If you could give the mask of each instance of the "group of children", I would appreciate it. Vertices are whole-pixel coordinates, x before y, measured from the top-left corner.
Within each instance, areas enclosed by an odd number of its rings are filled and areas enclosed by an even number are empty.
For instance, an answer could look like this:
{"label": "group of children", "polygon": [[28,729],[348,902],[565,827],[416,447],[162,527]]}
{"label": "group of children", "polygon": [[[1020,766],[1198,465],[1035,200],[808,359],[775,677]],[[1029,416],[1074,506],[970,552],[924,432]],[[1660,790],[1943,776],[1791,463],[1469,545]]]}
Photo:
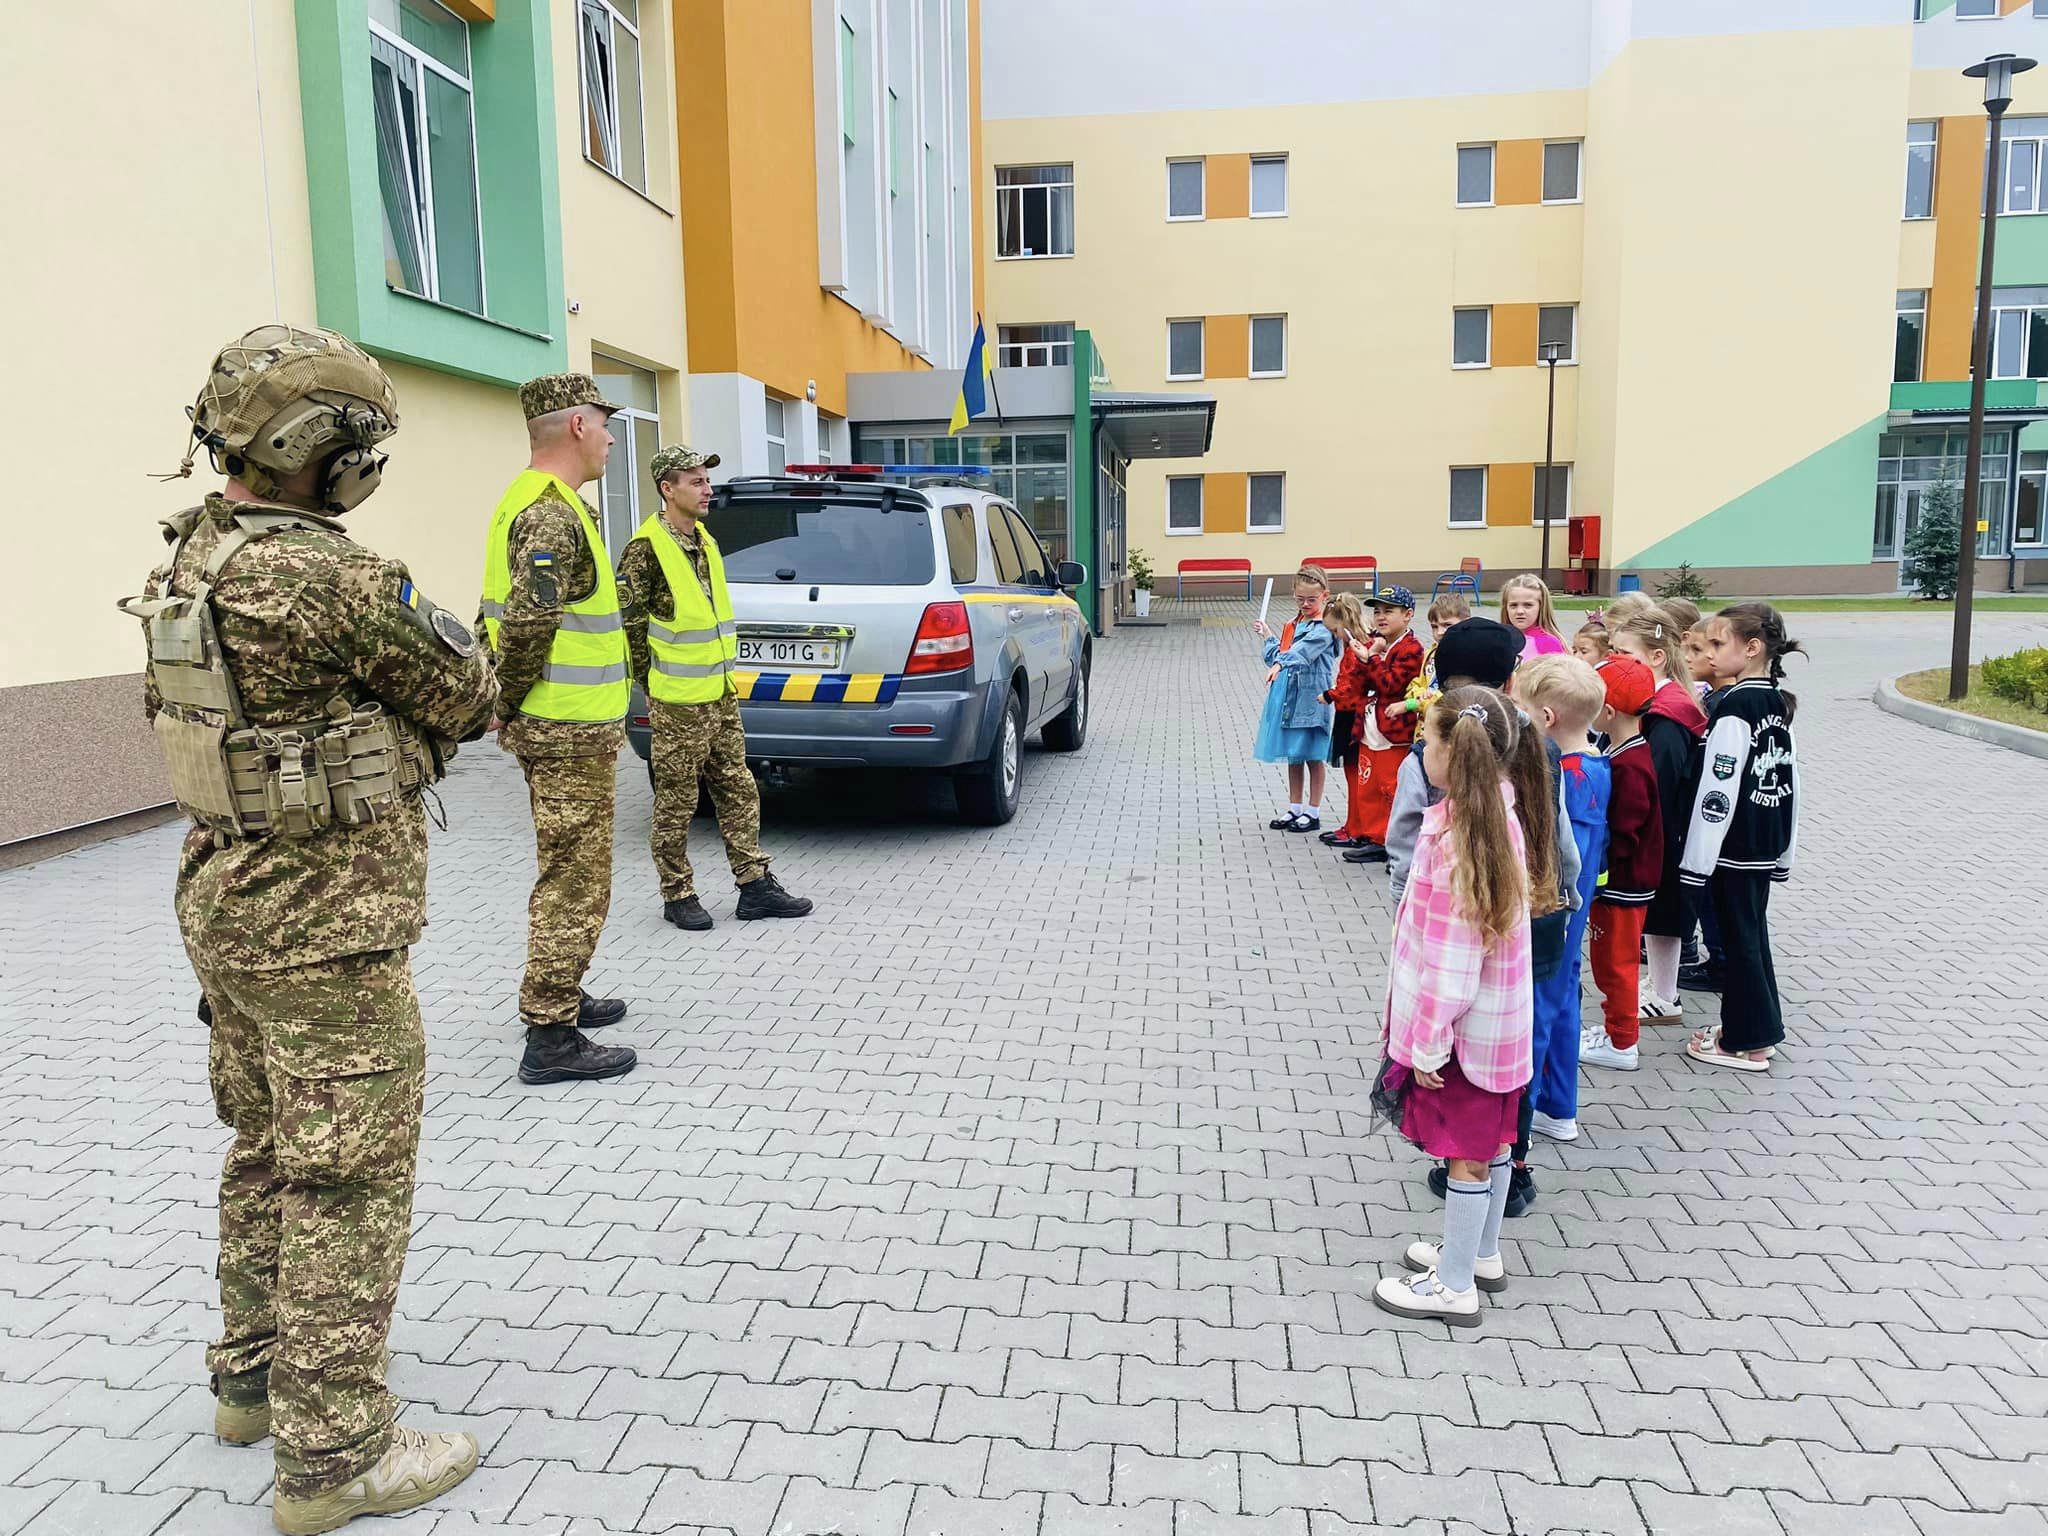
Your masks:
{"label": "group of children", "polygon": [[[1690,603],[1627,594],[1564,641],[1542,580],[1517,575],[1502,590],[1503,623],[1474,616],[1461,595],[1432,603],[1428,650],[1413,633],[1414,597],[1399,585],[1331,598],[1323,572],[1305,566],[1296,576],[1296,616],[1277,635],[1258,623],[1269,674],[1256,755],[1289,765],[1289,804],[1275,831],[1317,832],[1325,763],[1341,768],[1347,793],[1344,826],[1321,835],[1353,863],[1388,863],[1397,904],[1377,1103],[1395,1103],[1402,1134],[1440,1161],[1429,1182],[1446,1200],[1442,1243],[1411,1246],[1407,1274],[1381,1280],[1374,1301],[1396,1314],[1476,1324],[1479,1292],[1505,1289],[1499,1224],[1536,1198],[1526,1156],[1532,1134],[1574,1141],[1580,1067],[1637,1068],[1641,1025],[1682,1019],[1681,989],[1721,992],[1721,1021],[1690,1036],[1685,1053],[1703,1066],[1765,1073],[1785,1035],[1767,928],[1769,885],[1787,877],[1795,853],[1799,785],[1783,659],[1801,649],[1770,604],[1737,603],[1704,620]],[[1602,998],[1601,1023],[1581,1028],[1582,950]],[[1688,962],[1697,920],[1705,942]]]}

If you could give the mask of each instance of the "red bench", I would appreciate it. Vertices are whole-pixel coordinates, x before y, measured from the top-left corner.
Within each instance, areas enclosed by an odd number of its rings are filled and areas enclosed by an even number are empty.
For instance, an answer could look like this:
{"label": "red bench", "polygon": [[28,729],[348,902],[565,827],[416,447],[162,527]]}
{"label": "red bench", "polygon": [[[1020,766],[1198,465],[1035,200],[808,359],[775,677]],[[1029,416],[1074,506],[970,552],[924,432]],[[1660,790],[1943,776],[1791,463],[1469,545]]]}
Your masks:
{"label": "red bench", "polygon": [[1368,591],[1375,590],[1378,584],[1378,565],[1376,557],[1365,555],[1342,556],[1310,559],[1301,562],[1306,565],[1316,565],[1334,580],[1364,572],[1364,583]]}
{"label": "red bench", "polygon": [[1176,574],[1176,599],[1181,597],[1185,581],[1191,577],[1198,580],[1235,580],[1239,575],[1244,579],[1246,600],[1250,601],[1252,582],[1252,563],[1247,559],[1185,559],[1178,562]]}

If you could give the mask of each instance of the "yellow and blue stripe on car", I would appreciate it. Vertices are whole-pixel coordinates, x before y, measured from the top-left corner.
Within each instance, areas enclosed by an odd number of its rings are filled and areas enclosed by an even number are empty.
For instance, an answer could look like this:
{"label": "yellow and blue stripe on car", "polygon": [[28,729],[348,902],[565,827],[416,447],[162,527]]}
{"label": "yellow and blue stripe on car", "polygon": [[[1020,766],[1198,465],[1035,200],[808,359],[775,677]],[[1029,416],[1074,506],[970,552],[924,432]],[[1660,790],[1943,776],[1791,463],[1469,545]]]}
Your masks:
{"label": "yellow and blue stripe on car", "polygon": [[856,674],[751,672],[737,671],[733,675],[739,700],[751,702],[798,702],[822,704],[882,705],[894,702],[902,681],[902,674]]}

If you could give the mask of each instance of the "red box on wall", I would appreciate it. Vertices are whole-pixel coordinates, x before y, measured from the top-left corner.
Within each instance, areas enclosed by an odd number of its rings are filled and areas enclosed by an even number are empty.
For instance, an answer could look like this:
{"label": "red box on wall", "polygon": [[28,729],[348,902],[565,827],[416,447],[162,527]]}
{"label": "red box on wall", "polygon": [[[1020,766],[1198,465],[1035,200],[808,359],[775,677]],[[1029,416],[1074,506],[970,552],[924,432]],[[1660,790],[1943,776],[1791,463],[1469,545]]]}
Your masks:
{"label": "red box on wall", "polygon": [[1568,556],[1569,560],[1598,563],[1600,555],[1601,518],[1596,515],[1572,516],[1568,521]]}

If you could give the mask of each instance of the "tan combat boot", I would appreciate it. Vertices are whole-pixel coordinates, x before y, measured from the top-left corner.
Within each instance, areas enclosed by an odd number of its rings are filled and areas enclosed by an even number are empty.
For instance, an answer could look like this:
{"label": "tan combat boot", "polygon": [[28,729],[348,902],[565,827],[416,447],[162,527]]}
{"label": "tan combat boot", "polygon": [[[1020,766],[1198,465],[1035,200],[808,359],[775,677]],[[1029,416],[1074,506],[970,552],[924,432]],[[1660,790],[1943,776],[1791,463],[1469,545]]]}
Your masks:
{"label": "tan combat boot", "polygon": [[398,1513],[420,1506],[457,1486],[475,1470],[478,1462],[478,1445],[470,1434],[424,1432],[396,1424],[391,1445],[377,1463],[350,1481],[320,1494],[299,1498],[274,1493],[273,1518],[277,1530],[289,1536],[312,1536],[338,1528],[358,1516]]}
{"label": "tan combat boot", "polygon": [[214,1430],[217,1440],[228,1445],[245,1446],[256,1444],[272,1433],[272,1410],[266,1398],[243,1404],[233,1404],[217,1399]]}

